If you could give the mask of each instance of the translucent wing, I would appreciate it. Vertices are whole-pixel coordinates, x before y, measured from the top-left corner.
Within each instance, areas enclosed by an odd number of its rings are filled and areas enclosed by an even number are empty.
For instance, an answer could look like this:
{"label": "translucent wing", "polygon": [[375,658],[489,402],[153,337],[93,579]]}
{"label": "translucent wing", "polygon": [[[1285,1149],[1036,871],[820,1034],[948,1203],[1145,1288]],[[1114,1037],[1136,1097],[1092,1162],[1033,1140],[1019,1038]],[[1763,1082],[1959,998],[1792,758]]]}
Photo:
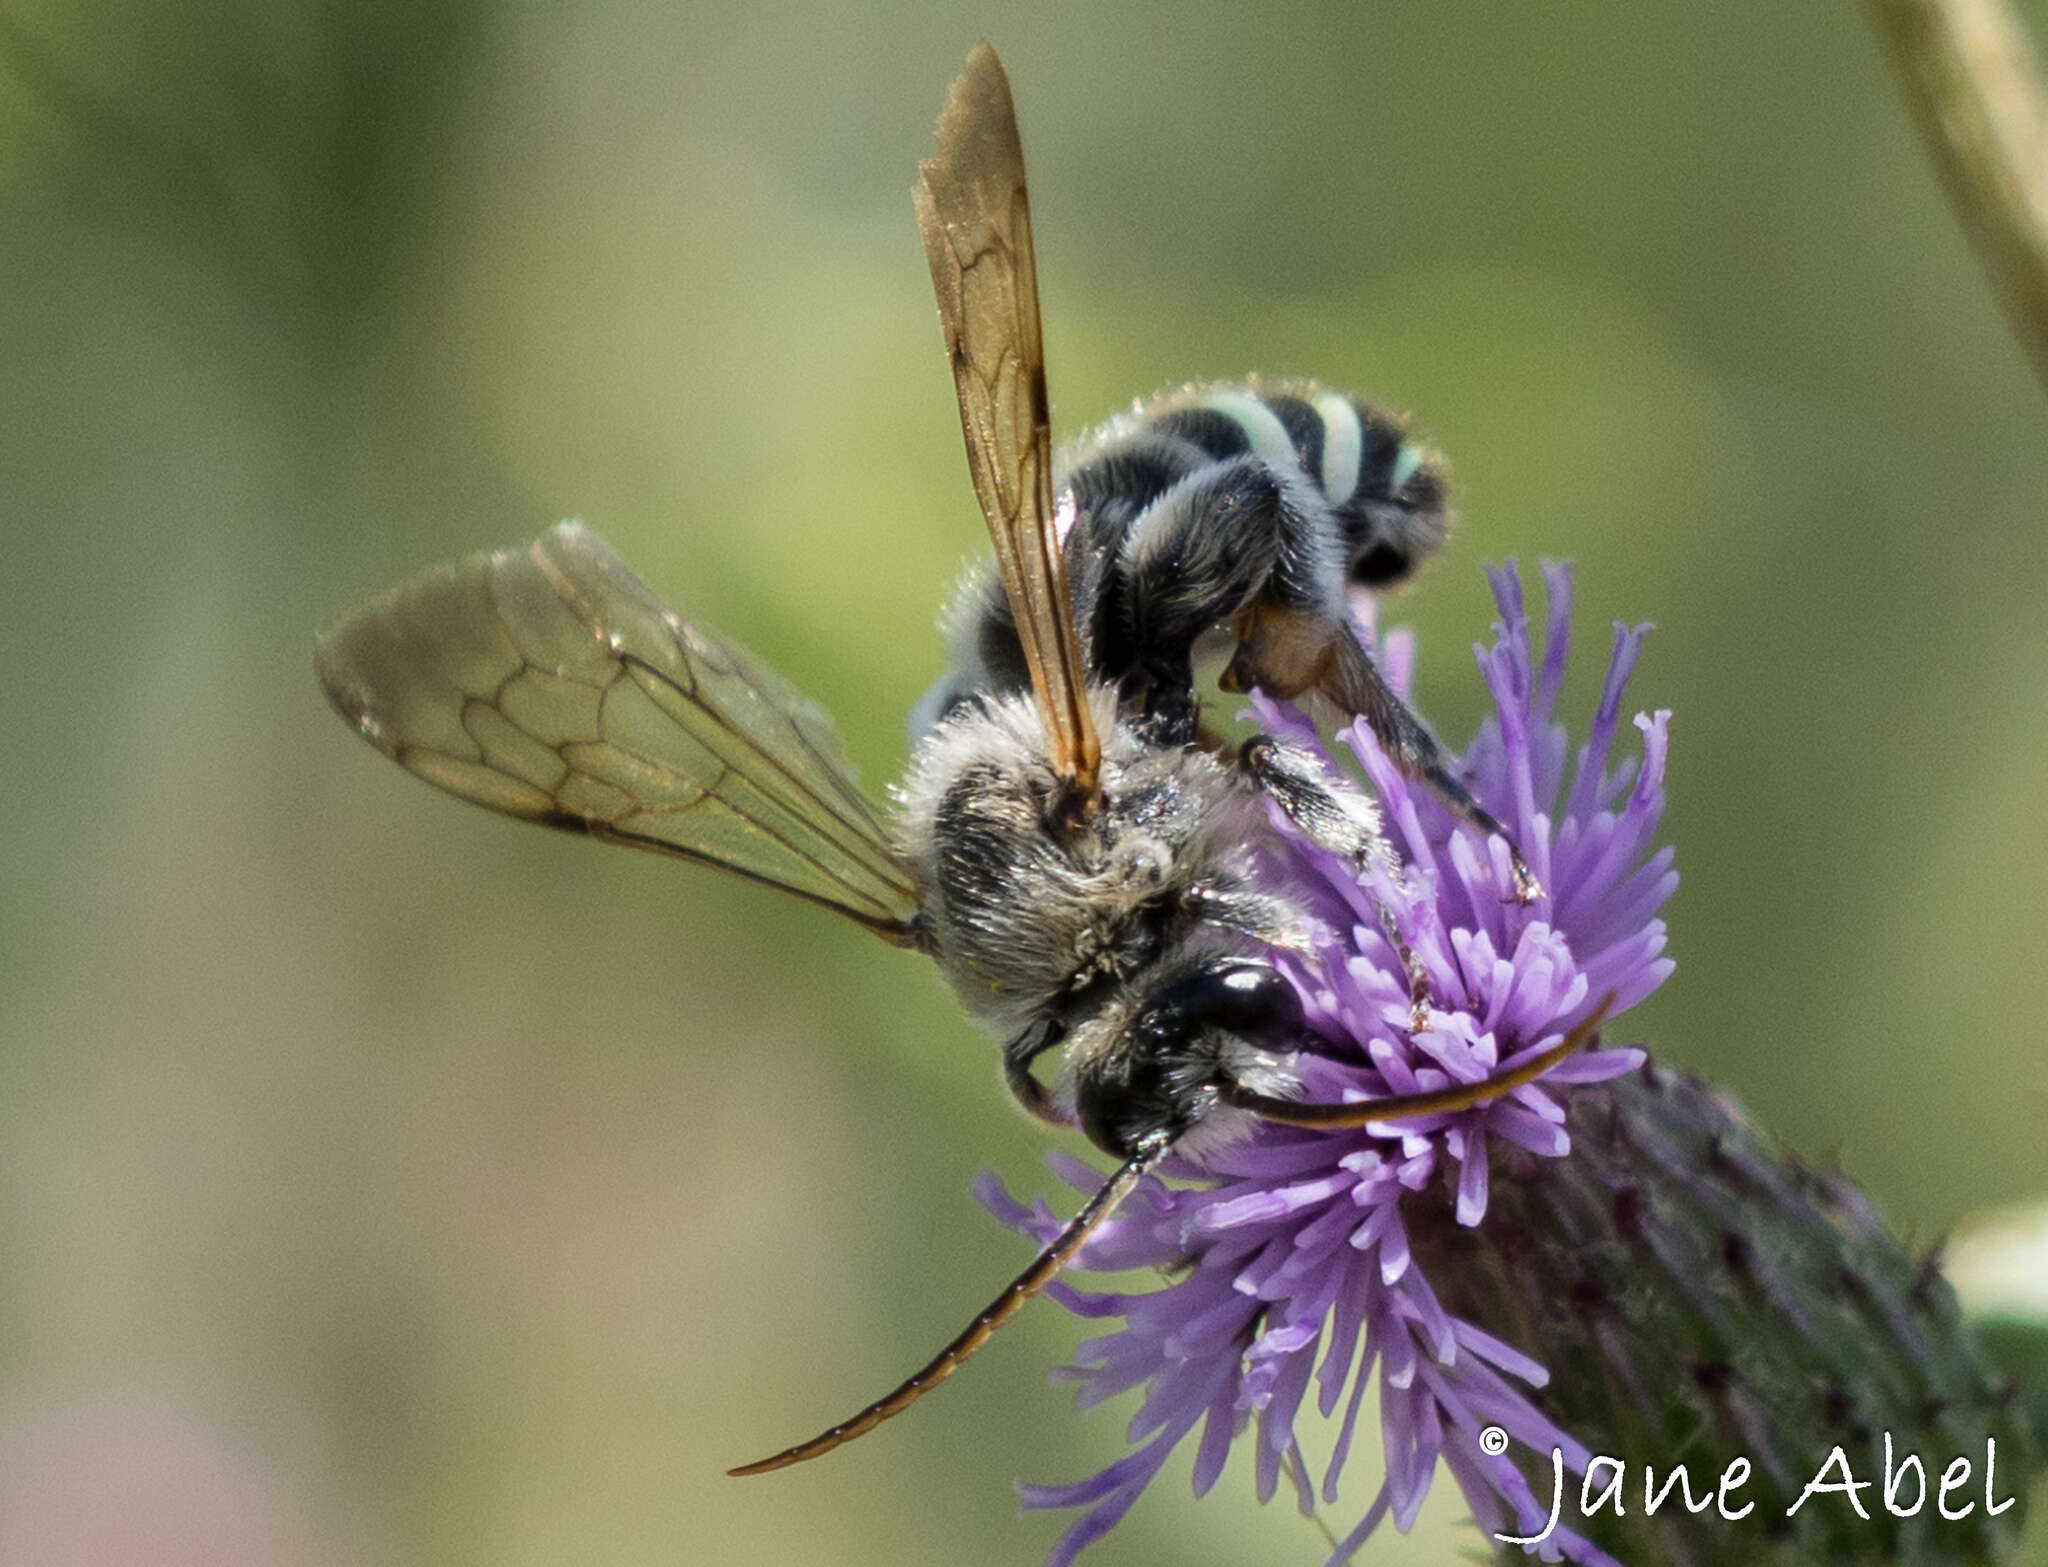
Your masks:
{"label": "translucent wing", "polygon": [[910,882],[856,786],[834,726],[822,711],[737,645],[679,617],[627,570],[604,540],[578,523],[562,523],[525,548],[478,555],[428,573],[360,607],[320,640],[315,660],[331,704],[374,745],[418,776],[457,796],[522,819],[718,866],[841,912],[897,944],[911,944],[916,902]]}
{"label": "translucent wing", "polygon": [[982,43],[970,54],[939,118],[937,156],[921,165],[915,202],[956,382],[971,475],[991,533],[1000,573],[1047,724],[1054,768],[1083,799],[1096,793],[1099,744],[1085,695],[1085,680],[1052,499],[1049,419],[1034,255],[1022,153],[1008,83],[994,50]]}

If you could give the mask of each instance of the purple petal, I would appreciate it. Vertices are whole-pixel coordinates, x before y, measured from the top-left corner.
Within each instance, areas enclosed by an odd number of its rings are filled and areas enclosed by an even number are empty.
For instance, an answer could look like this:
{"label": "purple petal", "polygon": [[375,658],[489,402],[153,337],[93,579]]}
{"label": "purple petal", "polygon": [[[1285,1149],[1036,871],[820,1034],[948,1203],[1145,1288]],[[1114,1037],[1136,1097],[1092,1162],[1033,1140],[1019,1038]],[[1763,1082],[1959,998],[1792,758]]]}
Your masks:
{"label": "purple petal", "polygon": [[[1388,1513],[1391,1501],[1388,1487],[1383,1484],[1371,1505],[1355,1527],[1342,1539],[1323,1567],[1348,1567],[1366,1540]],[[1334,1495],[1327,1498],[1334,1503]]]}
{"label": "purple petal", "polygon": [[1456,1203],[1456,1216],[1459,1224],[1469,1227],[1477,1225],[1483,1217],[1487,1206],[1489,1170],[1483,1134],[1471,1138],[1467,1153],[1461,1164]]}
{"label": "purple petal", "polygon": [[1573,592],[1573,575],[1570,563],[1547,561],[1539,563],[1539,571],[1544,583],[1547,608],[1545,635],[1545,653],[1532,712],[1532,722],[1539,726],[1547,726],[1553,717],[1562,687],[1570,645],[1570,616]]}

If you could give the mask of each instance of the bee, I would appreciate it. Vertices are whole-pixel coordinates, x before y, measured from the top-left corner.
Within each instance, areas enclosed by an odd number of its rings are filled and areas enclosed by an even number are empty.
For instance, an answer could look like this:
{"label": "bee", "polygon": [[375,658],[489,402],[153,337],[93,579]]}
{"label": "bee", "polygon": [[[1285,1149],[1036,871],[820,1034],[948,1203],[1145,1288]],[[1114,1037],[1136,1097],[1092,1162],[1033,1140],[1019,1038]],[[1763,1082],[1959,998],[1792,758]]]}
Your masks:
{"label": "bee", "polygon": [[[1134,1187],[1165,1158],[1258,1122],[1345,1128],[1473,1107],[1513,1091],[1588,1042],[1598,1016],[1528,1062],[1480,1082],[1351,1104],[1301,1103],[1291,1063],[1313,1044],[1294,992],[1257,947],[1300,940],[1304,916],[1253,881],[1252,849],[1271,828],[1261,802],[1273,799],[1318,842],[1362,858],[1385,852],[1372,802],[1299,749],[1268,740],[1243,768],[1126,710],[1115,685],[1090,679],[1061,544],[1073,507],[1055,507],[1035,268],[1021,152],[1006,78],[986,44],[971,54],[939,120],[937,156],[922,166],[916,201],[956,381],[971,478],[987,523],[1028,687],[960,703],[917,748],[892,812],[877,812],[858,788],[830,717],[735,643],[668,608],[585,526],[564,522],[531,544],[440,567],[356,609],[320,640],[315,666],[330,702],[362,736],[409,771],[452,794],[522,820],[717,867],[839,913],[893,944],[932,956],[971,1014],[1000,1038],[1006,1084],[1033,1115],[1081,1130],[1119,1164],[1061,1233],[951,1343],[893,1391],[815,1438],[732,1472],[751,1475],[813,1458],[869,1431],[946,1378],[1064,1266]],[[1064,1053],[1062,1087],[1045,1087],[1032,1064],[1055,1049]]]}
{"label": "bee", "polygon": [[[1504,829],[1450,770],[1432,733],[1388,685],[1352,625],[1352,597],[1400,586],[1441,546],[1449,527],[1447,476],[1442,458],[1397,418],[1313,381],[1252,379],[1177,388],[1140,403],[1080,439],[1057,460],[1053,488],[1067,523],[1061,544],[1089,666],[1143,712],[1166,742],[1192,738],[1200,718],[1192,665],[1198,638],[1226,624],[1238,639],[1220,687],[1291,699],[1313,690],[1347,716],[1364,717],[1392,759],[1474,829],[1508,839],[1517,897],[1527,903],[1541,891]],[[914,736],[984,691],[1023,691],[1030,679],[1003,584],[983,568],[969,572],[943,618],[951,664],[912,713]]]}

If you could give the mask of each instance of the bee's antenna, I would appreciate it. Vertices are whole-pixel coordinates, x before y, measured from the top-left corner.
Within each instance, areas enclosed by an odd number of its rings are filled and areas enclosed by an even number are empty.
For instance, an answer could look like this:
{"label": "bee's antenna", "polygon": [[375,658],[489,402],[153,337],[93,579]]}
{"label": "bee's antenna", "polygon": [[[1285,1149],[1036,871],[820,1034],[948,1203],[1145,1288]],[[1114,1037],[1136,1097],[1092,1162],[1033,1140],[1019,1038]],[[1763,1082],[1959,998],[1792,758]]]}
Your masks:
{"label": "bee's antenna", "polygon": [[1051,1243],[969,1325],[920,1370],[888,1394],[844,1422],[803,1443],[768,1458],[729,1470],[731,1476],[756,1475],[813,1459],[859,1437],[905,1409],[953,1373],[1032,1297],[1053,1279],[1171,1147],[1171,1138],[1161,1135],[1148,1140],[1116,1170]]}
{"label": "bee's antenna", "polygon": [[1472,1083],[1369,1100],[1333,1103],[1305,1103],[1254,1092],[1233,1082],[1220,1085],[1223,1102],[1281,1124],[1328,1129],[1355,1127],[1480,1107],[1532,1082],[1584,1047],[1594,1036],[1617,998],[1610,990],[1591,1013],[1556,1044],[1512,1068]]}

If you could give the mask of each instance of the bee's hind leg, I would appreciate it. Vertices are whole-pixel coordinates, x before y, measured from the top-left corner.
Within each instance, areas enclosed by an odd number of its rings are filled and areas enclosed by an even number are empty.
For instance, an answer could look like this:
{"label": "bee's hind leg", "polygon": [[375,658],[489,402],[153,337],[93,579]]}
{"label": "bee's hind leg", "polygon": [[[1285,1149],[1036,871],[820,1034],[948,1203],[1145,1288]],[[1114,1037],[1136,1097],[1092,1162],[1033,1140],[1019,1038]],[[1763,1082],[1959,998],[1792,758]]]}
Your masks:
{"label": "bee's hind leg", "polygon": [[1290,502],[1284,484],[1265,463],[1247,456],[1205,465],[1159,494],[1133,521],[1118,546],[1113,576],[1120,585],[1113,639],[1127,683],[1143,691],[1143,711],[1164,743],[1182,744],[1196,741],[1198,716],[1191,657],[1198,639],[1214,625],[1234,619],[1280,569],[1282,560],[1307,553],[1313,521]]}
{"label": "bee's hind leg", "polygon": [[1543,890],[1505,826],[1477,802],[1467,787],[1448,770],[1440,747],[1424,724],[1390,687],[1365,651],[1350,634],[1334,639],[1332,653],[1319,689],[1344,711],[1363,717],[1401,772],[1424,783],[1454,816],[1483,834],[1498,834],[1507,841],[1516,902],[1528,904],[1541,895]]}
{"label": "bee's hind leg", "polygon": [[1005,1085],[1022,1109],[1034,1119],[1051,1127],[1069,1130],[1074,1124],[1072,1115],[1031,1071],[1036,1058],[1064,1042],[1065,1027],[1056,1021],[1046,1020],[1034,1025],[1005,1043],[1002,1049]]}

